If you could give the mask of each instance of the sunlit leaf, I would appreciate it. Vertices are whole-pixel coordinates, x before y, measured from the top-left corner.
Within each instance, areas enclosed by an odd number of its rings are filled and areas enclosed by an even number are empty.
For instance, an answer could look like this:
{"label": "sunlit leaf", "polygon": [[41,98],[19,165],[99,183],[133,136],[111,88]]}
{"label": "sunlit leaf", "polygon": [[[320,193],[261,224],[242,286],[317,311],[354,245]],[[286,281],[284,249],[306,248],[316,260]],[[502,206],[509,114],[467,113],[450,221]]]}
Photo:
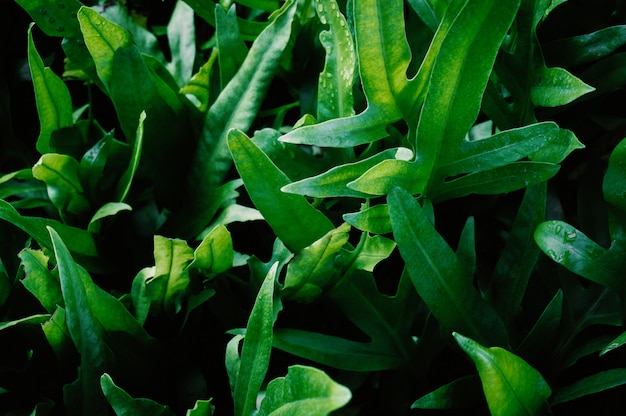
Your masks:
{"label": "sunlit leaf", "polygon": [[472,340],[458,333],[453,333],[454,337],[461,348],[472,360],[476,366],[483,386],[483,390],[492,415],[496,416],[531,415],[538,414],[545,401],[551,394],[551,389],[539,372],[522,359],[502,348],[498,347],[487,348]]}
{"label": "sunlit leaf", "polygon": [[310,367],[297,365],[289,367],[287,375],[273,380],[268,384],[267,391],[259,410],[258,415],[276,415],[293,416],[305,414],[325,416],[347,404],[352,396],[348,388],[335,382],[323,371]]}

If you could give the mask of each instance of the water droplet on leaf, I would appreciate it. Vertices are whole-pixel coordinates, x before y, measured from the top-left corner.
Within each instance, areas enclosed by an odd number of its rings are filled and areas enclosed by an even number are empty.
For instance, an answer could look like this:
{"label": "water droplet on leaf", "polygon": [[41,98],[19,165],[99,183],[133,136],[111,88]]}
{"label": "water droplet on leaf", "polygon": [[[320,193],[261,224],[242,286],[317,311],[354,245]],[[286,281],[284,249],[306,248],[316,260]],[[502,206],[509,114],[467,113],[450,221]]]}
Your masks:
{"label": "water droplet on leaf", "polygon": [[58,4],[57,2],[57,6],[59,9],[63,9],[65,8],[65,4],[61,2],[59,2]]}
{"label": "water droplet on leaf", "polygon": [[557,225],[555,228],[555,234],[560,234],[560,233],[562,230],[563,226],[561,225]]}
{"label": "water droplet on leaf", "polygon": [[38,11],[39,14],[44,15],[48,12],[47,11],[45,8],[39,8]]}
{"label": "water droplet on leaf", "polygon": [[576,240],[577,236],[577,234],[575,231],[571,231],[565,233],[563,241],[566,243],[572,242]]}
{"label": "water droplet on leaf", "polygon": [[51,24],[56,22],[56,19],[54,17],[50,17],[48,20],[49,24],[50,22]]}
{"label": "water droplet on leaf", "polygon": [[58,26],[57,29],[58,32],[63,32],[65,30],[64,26]]}

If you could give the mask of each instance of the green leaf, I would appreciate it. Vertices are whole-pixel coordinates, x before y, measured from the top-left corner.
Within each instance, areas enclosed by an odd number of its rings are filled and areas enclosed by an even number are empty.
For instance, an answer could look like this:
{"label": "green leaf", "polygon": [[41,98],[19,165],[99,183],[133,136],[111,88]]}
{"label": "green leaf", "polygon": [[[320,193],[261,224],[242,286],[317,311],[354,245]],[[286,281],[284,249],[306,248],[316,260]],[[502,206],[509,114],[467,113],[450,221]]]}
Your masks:
{"label": "green leaf", "polygon": [[545,347],[554,342],[558,336],[558,327],[562,324],[563,314],[563,303],[564,299],[563,291],[559,289],[537,320],[517,349],[517,351],[521,356],[529,357],[539,353]]}
{"label": "green leaf", "polygon": [[50,249],[52,249],[52,245],[49,234],[46,227],[52,227],[62,238],[68,248],[77,259],[79,261],[91,270],[97,271],[107,270],[107,265],[103,258],[100,257],[93,235],[87,231],[77,228],[68,226],[54,220],[37,217],[22,216],[7,202],[0,200],[0,218],[18,227],[35,239],[40,246]]}
{"label": "green leaf", "polygon": [[505,344],[507,337],[505,328],[499,317],[484,300],[472,283],[472,279],[463,268],[457,256],[434,228],[424,213],[418,202],[414,200],[410,194],[399,188],[394,188],[388,198],[390,218],[395,239],[412,281],[418,293],[445,331],[460,330],[486,342]]}
{"label": "green leaf", "polygon": [[[519,0],[467,2],[460,10],[442,42],[432,70],[417,128],[416,135],[419,139],[416,144],[417,159],[422,161],[426,174],[430,176],[439,159],[446,154],[445,149],[455,148],[461,141],[477,118],[483,93],[486,87],[499,47],[513,20],[519,5]],[[485,22],[489,22],[490,30],[488,36],[483,33]]]}
{"label": "green leaf", "polygon": [[248,415],[256,409],[256,399],[267,372],[272,346],[273,327],[277,312],[281,308],[280,303],[276,304],[274,300],[274,290],[278,263],[274,263],[267,275],[260,289],[249,318],[241,352],[241,361],[237,375],[233,396],[236,416]]}
{"label": "green leaf", "polygon": [[597,373],[579,380],[572,384],[561,388],[557,390],[552,398],[551,403],[553,405],[570,401],[592,394],[600,392],[626,384],[626,368],[615,368]]}
{"label": "green leaf", "polygon": [[132,207],[127,204],[119,202],[111,202],[106,204],[99,208],[93,216],[89,223],[88,228],[89,232],[95,232],[99,229],[100,223],[103,219],[109,217],[117,215],[120,211],[132,211]]}
{"label": "green leaf", "polygon": [[506,350],[498,347],[486,348],[473,340],[455,332],[453,336],[461,348],[472,360],[476,366],[483,385],[483,390],[492,415],[496,416],[521,415],[536,415],[543,406],[545,401],[551,394],[551,390],[539,372],[520,358]]}
{"label": "green leaf", "polygon": [[600,355],[601,356],[613,350],[622,347],[625,343],[626,345],[626,332],[624,332],[621,334],[607,345],[606,346],[601,352]]}
{"label": "green leaf", "polygon": [[352,86],[353,86],[356,61],[353,38],[346,19],[339,9],[336,0],[316,0],[315,10],[322,24],[328,24],[328,30],[321,31],[319,36],[321,44],[325,49],[326,57],[324,67],[318,78],[318,91],[317,120],[322,121],[337,118],[346,117],[354,115]]}
{"label": "green leaf", "polygon": [[267,416],[272,415],[276,416],[303,415],[303,414],[325,416],[347,404],[352,396],[348,388],[333,381],[327,374],[320,370],[311,367],[295,365],[288,368],[288,374],[284,377],[279,377],[271,381],[268,385],[266,394],[261,404],[258,414],[260,416]]}
{"label": "green leaf", "polygon": [[109,374],[103,373],[100,379],[100,384],[106,398],[117,416],[145,416],[149,415],[162,416],[172,416],[175,414],[165,406],[157,403],[152,400],[143,398],[133,398],[122,389],[115,384]]}
{"label": "green leaf", "polygon": [[119,202],[122,203],[127,199],[134,177],[139,165],[143,146],[144,126],[144,122],[146,118],[146,112],[142,111],[139,117],[139,121],[135,138],[132,145],[133,149],[130,161],[126,169],[123,173],[116,188],[116,197]]}
{"label": "green leaf", "polygon": [[328,219],[307,202],[305,198],[299,195],[288,194],[281,192],[281,188],[291,182],[251,140],[243,133],[233,129],[229,135],[229,146],[238,171],[255,206],[263,215],[265,219],[276,234],[292,252],[296,252],[308,246],[334,228]]}
{"label": "green leaf", "polygon": [[[243,64],[235,76],[222,91],[207,113],[204,126],[197,149],[193,153],[187,184],[190,200],[183,203],[184,209],[177,213],[177,221],[169,226],[178,230],[177,235],[188,236],[195,236],[209,221],[205,214],[207,205],[211,205],[210,194],[224,179],[232,164],[232,159],[228,146],[228,137],[230,129],[248,130],[256,117],[262,102],[278,67],[281,57],[292,35],[292,26],[298,2],[289,0],[283,6],[280,12],[253,44]],[[188,220],[195,217],[195,221]]]}
{"label": "green leaf", "polygon": [[465,409],[482,403],[483,397],[483,391],[482,391],[479,378],[475,376],[467,376],[455,380],[423,396],[414,402],[411,407],[413,409]]}
{"label": "green leaf", "polygon": [[49,36],[56,36],[70,38],[75,38],[80,37],[80,30],[75,16],[82,4],[76,0],[18,0],[17,2],[30,16],[41,29]]}
{"label": "green leaf", "polygon": [[65,307],[65,319],[70,336],[81,356],[81,363],[78,381],[72,388],[79,396],[80,403],[70,403],[76,408],[80,408],[83,414],[93,414],[105,411],[106,403],[99,387],[99,378],[106,368],[105,358],[107,353],[103,338],[103,329],[92,311],[84,281],[88,277],[85,270],[75,263],[65,245],[54,228],[48,227],[56,259]]}
{"label": "green leaf", "polygon": [[33,315],[28,317],[9,321],[0,322],[0,331],[5,329],[22,325],[39,325],[47,321],[51,318],[51,314],[39,314]]}
{"label": "green leaf", "polygon": [[194,14],[193,9],[186,3],[182,1],[177,1],[167,27],[167,34],[169,47],[172,55],[171,61],[167,64],[167,68],[174,78],[179,86],[185,85],[191,78],[194,67],[196,52],[196,42],[195,25],[193,24]]}
{"label": "green leaf", "polygon": [[534,104],[538,106],[551,107],[561,106],[570,103],[578,98],[595,90],[593,87],[588,85],[567,71],[561,68],[548,68],[544,67],[537,70],[531,91],[531,98]]}
{"label": "green leaf", "polygon": [[46,310],[49,313],[54,313],[58,305],[63,305],[63,300],[59,278],[49,270],[49,259],[42,251],[38,250],[24,249],[19,254],[24,272],[24,277],[21,282],[27,290],[33,294]]}
{"label": "green leaf", "polygon": [[78,11],[78,19],[86,46],[94,60],[96,69],[98,76],[107,88],[109,88],[112,77],[113,60],[115,53],[119,48],[126,47],[132,44],[132,39],[130,33],[121,27],[109,21],[92,8],[82,7]]}
{"label": "green leaf", "polygon": [[340,252],[349,240],[350,225],[344,223],[339,227],[330,231],[323,237],[297,253],[288,265],[283,287],[281,291],[281,297],[303,302],[311,302],[331,287],[341,276],[344,270],[343,258]]}
{"label": "green leaf", "polygon": [[626,287],[621,276],[621,271],[623,267],[623,257],[624,249],[619,241],[614,241],[610,248],[606,249],[594,242],[581,232],[567,223],[556,220],[542,222],[535,230],[534,239],[541,250],[554,261],[571,271],[585,278],[623,293]]}
{"label": "green leaf", "polygon": [[[200,17],[210,24],[214,26],[216,20],[214,3],[200,0],[185,0],[186,3],[189,4]],[[244,39],[245,40],[253,40],[269,25],[265,22],[261,22],[239,18],[237,21]],[[239,0],[238,3],[242,3]]]}
{"label": "green leaf", "polygon": [[544,48],[545,53],[552,61],[565,68],[576,66],[598,60],[607,56],[626,44],[626,26],[623,25],[607,27],[588,34],[559,39],[546,45]]}
{"label": "green leaf", "polygon": [[389,217],[389,209],[387,204],[381,204],[365,208],[358,212],[354,213],[348,213],[343,215],[343,220],[354,227],[360,230],[376,234],[386,234],[392,232],[391,223]]}
{"label": "green leaf", "polygon": [[200,112],[204,113],[208,110],[211,88],[211,80],[214,64],[217,60],[218,55],[215,49],[207,61],[199,69],[197,73],[193,75],[187,84],[180,89],[180,93],[185,95],[188,99],[194,103]]}
{"label": "green leaf", "polygon": [[372,195],[349,188],[347,185],[356,179],[370,169],[382,161],[390,159],[407,160],[411,159],[413,155],[409,149],[403,148],[397,148],[395,149],[388,149],[366,159],[357,162],[344,164],[334,167],[328,171],[316,176],[297,181],[285,186],[281,189],[283,192],[294,193],[318,198],[339,197],[349,197],[366,198]]}
{"label": "green leaf", "polygon": [[133,280],[131,288],[131,297],[133,305],[135,318],[142,325],[144,324],[149,313],[152,302],[152,297],[147,288],[147,282],[155,277],[156,267],[146,267],[139,271]]}
{"label": "green leaf", "polygon": [[70,219],[84,214],[91,208],[90,202],[84,191],[79,174],[79,164],[76,160],[69,156],[59,154],[49,153],[42,156],[32,169],[34,177],[46,183],[48,194],[50,199],[58,209],[63,219]]}
{"label": "green leaf", "polygon": [[603,195],[608,207],[609,219],[609,227],[612,238],[617,239],[626,240],[626,196],[623,191],[626,184],[626,168],[623,161],[626,160],[626,139],[620,142],[613,150],[610,157],[608,167],[605,174],[602,186]]}
{"label": "green leaf", "polygon": [[221,273],[229,269],[233,266],[234,255],[232,238],[225,226],[219,225],[210,231],[203,239],[194,252],[193,257],[193,261],[189,264],[188,268],[200,268],[212,273]]}
{"label": "green leaf", "polygon": [[247,47],[241,37],[238,29],[235,4],[232,4],[227,14],[221,5],[215,4],[215,10],[218,56],[219,58],[220,82],[223,89],[228,84],[242,65],[248,53]]}
{"label": "green leaf", "polygon": [[185,241],[178,239],[171,239],[160,236],[154,236],[154,255],[156,267],[154,277],[150,279],[146,282],[148,294],[152,300],[152,307],[155,313],[177,314],[181,311],[184,305],[184,299],[188,296],[190,280],[188,271],[188,267],[194,259],[194,255],[193,250],[189,247]]}
{"label": "green leaf", "polygon": [[197,400],[195,404],[193,409],[189,409],[186,414],[186,416],[212,416],[214,413],[214,408],[211,403],[211,399],[207,400]]}
{"label": "green leaf", "polygon": [[545,218],[547,191],[547,186],[544,182],[527,188],[515,218],[504,249],[499,258],[493,273],[489,295],[500,314],[507,323],[520,312],[521,304],[529,280],[539,255],[539,251],[534,241],[534,230]]}
{"label": "green leaf", "polygon": [[[35,47],[31,28],[28,29],[28,60],[35,96],[40,126],[40,133],[35,146],[41,155],[50,151],[50,139],[53,132],[62,128],[72,126],[73,122],[72,115],[72,103],[69,91],[65,84],[50,68],[45,66]],[[47,11],[49,7],[40,6],[40,10]]]}

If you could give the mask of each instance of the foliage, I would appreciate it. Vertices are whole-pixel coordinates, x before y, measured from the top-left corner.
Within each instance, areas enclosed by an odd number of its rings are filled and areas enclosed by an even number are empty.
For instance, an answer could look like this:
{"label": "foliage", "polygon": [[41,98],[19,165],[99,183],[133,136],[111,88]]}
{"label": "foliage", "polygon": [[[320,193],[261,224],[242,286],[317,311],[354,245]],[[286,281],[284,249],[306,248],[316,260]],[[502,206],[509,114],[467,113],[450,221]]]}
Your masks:
{"label": "foliage", "polygon": [[20,21],[9,35],[24,42],[21,51],[7,57],[2,93],[0,175],[0,407],[9,414],[172,415],[318,415],[474,413],[499,415],[562,414],[623,406],[626,283],[622,273],[626,248],[626,117],[614,103],[625,100],[626,7],[620,2],[568,2],[564,0],[292,0],[81,2],[77,0],[16,0],[17,6],[5,12]]}

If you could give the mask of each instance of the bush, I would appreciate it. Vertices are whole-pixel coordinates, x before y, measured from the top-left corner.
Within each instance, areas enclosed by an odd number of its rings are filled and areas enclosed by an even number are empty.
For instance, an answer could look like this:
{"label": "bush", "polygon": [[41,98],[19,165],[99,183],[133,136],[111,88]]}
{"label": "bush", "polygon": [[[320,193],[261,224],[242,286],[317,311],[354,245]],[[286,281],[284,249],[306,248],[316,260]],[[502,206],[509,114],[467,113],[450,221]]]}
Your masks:
{"label": "bush", "polygon": [[477,414],[568,414],[573,411],[623,408],[625,331],[626,167],[626,117],[623,113],[626,59],[626,10],[622,2],[496,0],[286,0],[84,3],[74,0],[18,0],[2,15],[14,23],[3,30],[21,46],[7,53],[3,94],[0,194],[0,401],[6,414],[258,415]]}

